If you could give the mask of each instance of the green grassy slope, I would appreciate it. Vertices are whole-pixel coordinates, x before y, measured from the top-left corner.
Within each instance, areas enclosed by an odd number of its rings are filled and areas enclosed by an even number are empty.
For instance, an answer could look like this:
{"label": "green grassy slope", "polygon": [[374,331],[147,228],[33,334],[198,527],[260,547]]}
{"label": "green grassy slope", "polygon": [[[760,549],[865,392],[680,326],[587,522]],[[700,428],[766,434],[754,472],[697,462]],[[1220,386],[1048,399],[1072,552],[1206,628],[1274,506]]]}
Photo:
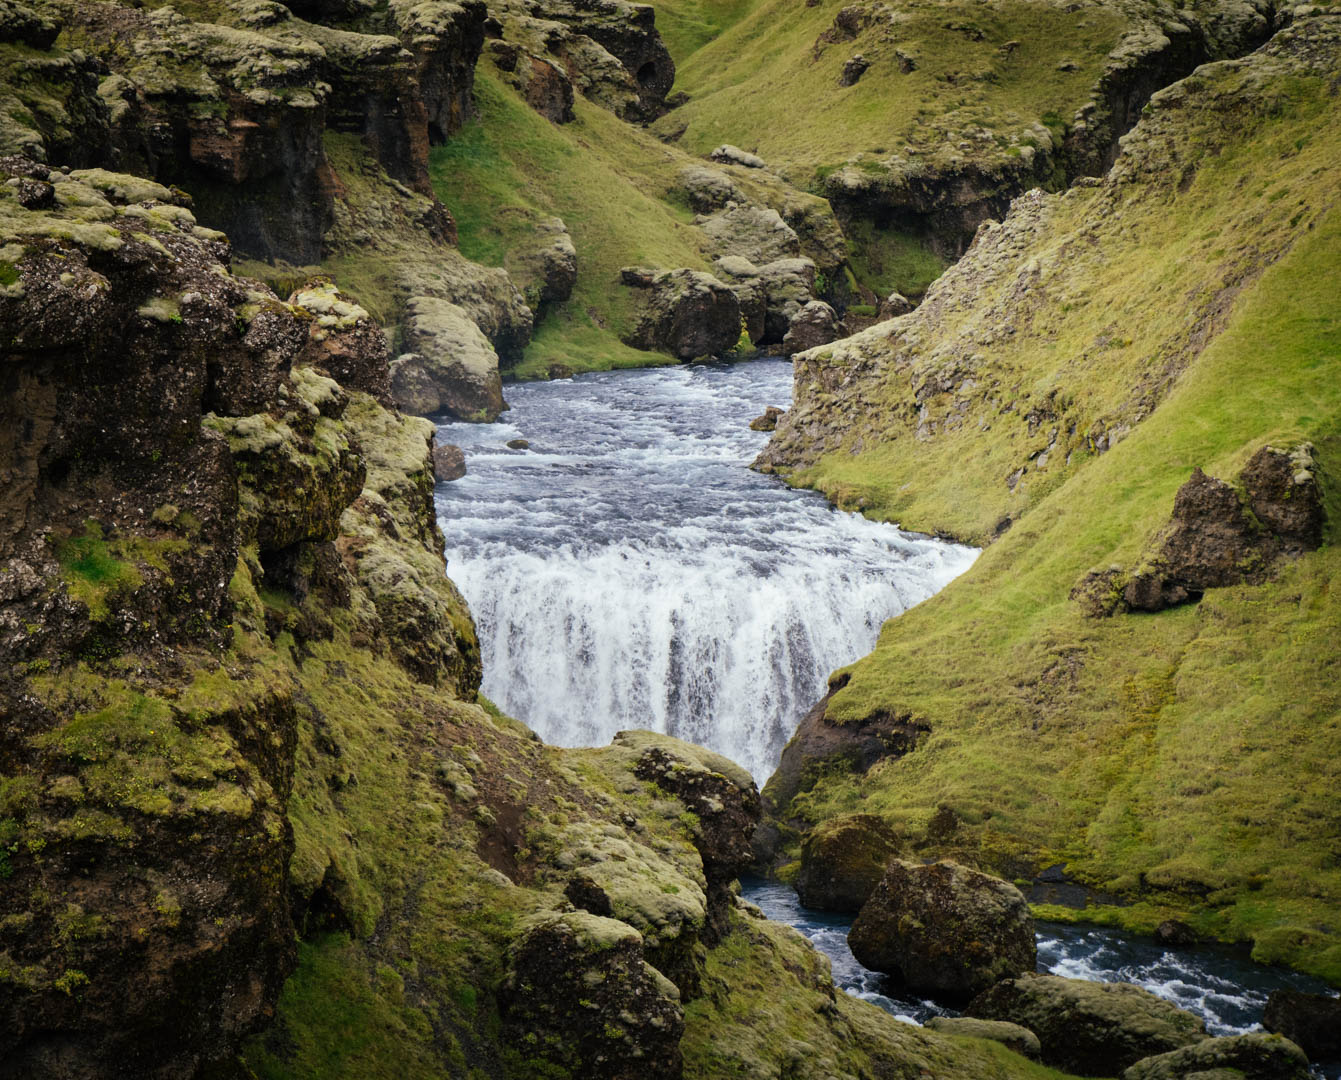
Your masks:
{"label": "green grassy slope", "polygon": [[[1120,398],[1167,357],[1152,346],[1193,307],[1197,292],[1231,289],[1207,343],[1162,402],[1111,450],[1044,479],[1026,495],[1018,523],[991,545],[971,571],[937,597],[886,625],[874,654],[850,668],[851,681],[832,698],[827,715],[841,723],[889,710],[923,719],[932,731],[923,747],[860,778],[830,773],[785,810],[806,822],[856,810],[881,813],[924,844],[1012,873],[1064,861],[1080,881],[1126,896],[1134,904],[1087,914],[1146,929],[1173,913],[1224,939],[1252,940],[1257,959],[1285,962],[1341,982],[1341,847],[1336,828],[1341,761],[1341,604],[1333,587],[1341,561],[1341,216],[1330,181],[1341,161],[1341,122],[1325,75],[1283,72],[1255,62],[1207,69],[1151,123],[1188,118],[1196,98],[1235,118],[1211,145],[1188,142],[1215,125],[1181,127],[1184,157],[1165,186],[1135,167],[1121,185],[1108,233],[1085,213],[1104,192],[1090,189],[1064,200],[1034,246],[1016,254],[1036,271],[1048,251],[1069,251],[1077,270],[1071,302],[1029,314],[1015,338],[995,350],[976,375],[1033,391]],[[1262,444],[1287,445],[1314,442],[1330,494],[1328,542],[1262,586],[1211,590],[1200,603],[1155,614],[1090,620],[1067,595],[1091,567],[1133,563],[1171,511],[1174,493],[1196,466],[1230,479]],[[1001,482],[1022,423],[992,417],[994,431],[901,440],[869,455],[822,460],[815,474],[827,485],[850,479],[880,510],[912,525],[981,535],[1011,497]],[[1292,243],[1266,271],[1230,278],[1223,267],[1248,262],[1274,219]],[[940,843],[925,840],[929,817],[942,804],[959,815],[959,831]],[[1081,351],[1110,323],[1123,342],[1116,350]],[[1044,268],[1042,288],[1055,300],[1063,277]]]}
{"label": "green grassy slope", "polygon": [[[1051,3],[1010,0],[990,4],[906,2],[879,15],[854,38],[827,44],[818,40],[832,25],[845,0],[827,0],[812,7],[791,0],[762,0],[745,17],[679,64],[676,87],[690,94],[690,101],[657,123],[658,131],[685,128],[682,145],[700,154],[723,142],[732,142],[757,152],[796,183],[810,183],[817,173],[862,153],[874,160],[911,146],[934,156],[955,155],[960,138],[970,138],[976,154],[1009,155],[1012,135],[1022,138],[1030,126],[1044,121],[1058,125],[1086,100],[1107,56],[1129,24],[1112,9],[1095,6],[1079,17]],[[854,87],[838,87],[844,61],[859,51],[874,63]],[[913,59],[913,71],[901,72],[896,50]]]}

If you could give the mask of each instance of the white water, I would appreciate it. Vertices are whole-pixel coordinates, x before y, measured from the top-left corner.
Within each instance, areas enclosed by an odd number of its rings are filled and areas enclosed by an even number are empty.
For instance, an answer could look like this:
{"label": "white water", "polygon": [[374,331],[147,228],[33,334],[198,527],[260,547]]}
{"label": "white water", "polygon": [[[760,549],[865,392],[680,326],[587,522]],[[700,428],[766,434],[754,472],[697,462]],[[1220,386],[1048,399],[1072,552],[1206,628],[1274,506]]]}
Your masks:
{"label": "white water", "polygon": [[[767,405],[789,405],[792,367],[781,360],[729,366],[700,366],[604,373],[507,389],[512,411],[495,425],[443,424],[439,439],[466,450],[468,476],[437,488],[438,511],[447,541],[449,572],[470,602],[481,636],[487,696],[554,744],[603,745],[621,728],[651,728],[708,746],[745,765],[762,784],[802,714],[823,694],[828,673],[870,651],[883,621],[933,594],[970,566],[977,550],[919,537],[831,509],[819,495],[795,491],[746,467],[768,439],[747,425]],[[506,441],[528,438],[529,450],[508,450]]]}

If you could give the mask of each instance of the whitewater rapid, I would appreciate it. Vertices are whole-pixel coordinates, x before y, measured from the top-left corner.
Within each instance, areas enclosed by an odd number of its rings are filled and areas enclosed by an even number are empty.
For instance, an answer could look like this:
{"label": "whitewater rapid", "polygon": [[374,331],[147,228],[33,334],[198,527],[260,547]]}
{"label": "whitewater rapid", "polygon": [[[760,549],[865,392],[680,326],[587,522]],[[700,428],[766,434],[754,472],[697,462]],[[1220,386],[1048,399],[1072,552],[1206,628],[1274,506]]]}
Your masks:
{"label": "whitewater rapid", "polygon": [[[507,388],[511,411],[493,425],[443,424],[438,439],[466,450],[467,476],[436,488],[450,574],[471,605],[481,639],[487,696],[556,745],[603,745],[621,728],[650,728],[711,747],[747,767],[762,784],[801,715],[823,694],[829,672],[871,651],[882,622],[930,596],[970,566],[977,552],[834,510],[818,494],[796,491],[747,467],[768,438],[747,426],[767,405],[788,406],[791,394],[791,364],[775,360],[733,365],[691,366],[605,373]],[[528,449],[508,449],[507,441],[529,439]]]}

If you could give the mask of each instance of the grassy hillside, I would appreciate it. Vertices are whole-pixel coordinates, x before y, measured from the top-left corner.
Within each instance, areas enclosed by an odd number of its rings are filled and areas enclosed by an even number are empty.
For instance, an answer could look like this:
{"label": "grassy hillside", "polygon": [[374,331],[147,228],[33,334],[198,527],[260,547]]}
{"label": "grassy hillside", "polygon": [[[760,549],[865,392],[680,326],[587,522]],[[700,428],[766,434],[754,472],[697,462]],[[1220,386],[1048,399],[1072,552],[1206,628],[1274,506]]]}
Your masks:
{"label": "grassy hillside", "polygon": [[[928,850],[950,850],[1012,874],[1064,861],[1078,880],[1127,897],[1133,905],[1086,913],[1144,929],[1177,912],[1205,932],[1254,943],[1254,953],[1341,981],[1341,856],[1335,825],[1341,742],[1341,646],[1332,630],[1341,620],[1333,583],[1341,565],[1341,310],[1341,213],[1330,178],[1341,163],[1341,118],[1330,92],[1339,31],[1322,18],[1272,43],[1277,55],[1208,68],[1161,98],[1107,187],[1080,189],[1026,220],[1005,274],[955,272],[937,286],[942,310],[886,326],[883,377],[867,366],[848,396],[891,394],[885,425],[862,426],[863,452],[823,456],[806,477],[828,490],[914,527],[987,537],[1003,513],[1017,518],[968,574],[935,598],[887,625],[873,654],[857,664],[827,710],[833,722],[909,712],[932,729],[924,746],[859,778],[831,772],[786,808],[804,823],[855,810],[883,814]],[[1262,586],[1211,590],[1201,602],[1156,614],[1089,619],[1068,595],[1089,568],[1133,564],[1171,511],[1174,493],[1195,467],[1231,479],[1259,446],[1314,442],[1330,494],[1328,542]],[[954,377],[990,386],[961,410],[952,395],[932,403],[933,425],[919,436],[905,401],[932,369],[893,360],[900,348],[928,357],[953,339],[974,341],[983,354]],[[1130,400],[1126,436],[1097,457],[1085,445],[1099,412]],[[945,805],[960,821],[950,839],[928,839],[930,815]],[[1030,403],[1055,404],[1042,424],[1027,419]],[[1045,469],[1033,457],[1061,429]],[[1024,463],[1032,466],[1011,493],[1005,478]]]}

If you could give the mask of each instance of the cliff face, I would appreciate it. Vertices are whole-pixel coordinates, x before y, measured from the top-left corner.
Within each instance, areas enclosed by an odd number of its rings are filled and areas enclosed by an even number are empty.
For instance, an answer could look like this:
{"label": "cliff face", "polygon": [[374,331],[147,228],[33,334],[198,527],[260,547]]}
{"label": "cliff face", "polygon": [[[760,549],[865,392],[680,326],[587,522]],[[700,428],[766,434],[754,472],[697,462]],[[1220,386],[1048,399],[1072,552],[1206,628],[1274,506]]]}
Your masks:
{"label": "cliff face", "polygon": [[[982,226],[965,258],[934,285],[918,310],[797,358],[796,400],[759,462],[871,514],[989,544],[975,567],[938,597],[887,625],[874,654],[836,676],[832,694],[803,724],[766,792],[777,834],[764,844],[786,863],[815,823],[860,810],[878,815],[927,855],[952,851],[1018,878],[1047,869],[1129,903],[1105,916],[1145,930],[1176,910],[1207,932],[1254,943],[1259,959],[1284,959],[1335,978],[1340,970],[1330,840],[1311,826],[1331,800],[1337,700],[1321,671],[1337,661],[1334,643],[1316,633],[1336,613],[1329,585],[1336,559],[1319,532],[1318,511],[1336,521],[1336,327],[1337,209],[1327,177],[1341,141],[1335,98],[1339,31],[1334,15],[1305,12],[1248,58],[1207,65],[1153,97],[1106,178],[1017,199],[1004,222]],[[1250,508],[1268,492],[1293,509]]]}

